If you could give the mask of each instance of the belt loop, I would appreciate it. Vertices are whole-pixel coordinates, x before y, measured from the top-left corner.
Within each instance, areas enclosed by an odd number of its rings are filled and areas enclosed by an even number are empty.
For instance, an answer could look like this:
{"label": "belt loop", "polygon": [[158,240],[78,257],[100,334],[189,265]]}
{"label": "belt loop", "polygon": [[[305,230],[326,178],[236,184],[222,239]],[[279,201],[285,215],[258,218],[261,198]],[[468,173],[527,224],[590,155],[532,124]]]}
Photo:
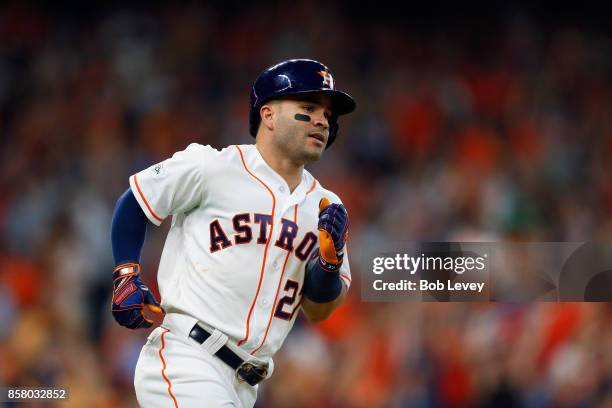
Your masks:
{"label": "belt loop", "polygon": [[212,355],[216,354],[218,350],[226,344],[229,339],[227,335],[216,329],[215,329],[207,340],[200,345]]}

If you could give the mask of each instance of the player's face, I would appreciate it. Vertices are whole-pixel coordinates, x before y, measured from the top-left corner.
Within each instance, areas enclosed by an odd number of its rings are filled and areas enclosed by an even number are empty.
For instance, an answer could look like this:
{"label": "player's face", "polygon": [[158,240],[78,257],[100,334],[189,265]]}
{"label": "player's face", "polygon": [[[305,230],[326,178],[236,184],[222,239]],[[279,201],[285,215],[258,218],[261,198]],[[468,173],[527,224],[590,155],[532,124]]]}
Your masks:
{"label": "player's face", "polygon": [[275,125],[275,139],[283,151],[293,160],[300,163],[306,164],[319,159],[323,153],[329,137],[329,119],[332,113],[331,108],[331,99],[328,95],[316,94],[306,98],[281,100],[278,119]]}

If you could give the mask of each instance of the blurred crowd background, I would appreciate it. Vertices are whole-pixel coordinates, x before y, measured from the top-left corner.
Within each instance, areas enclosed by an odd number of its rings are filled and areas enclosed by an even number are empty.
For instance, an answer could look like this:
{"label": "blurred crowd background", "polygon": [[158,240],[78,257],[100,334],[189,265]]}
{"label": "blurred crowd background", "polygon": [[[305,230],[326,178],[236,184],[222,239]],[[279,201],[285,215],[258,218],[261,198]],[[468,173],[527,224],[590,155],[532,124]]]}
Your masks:
{"label": "blurred crowd background", "polygon": [[[46,9],[14,4],[0,6],[0,386],[53,386],[70,388],[70,400],[55,407],[134,407],[133,369],[147,332],[120,328],[109,312],[112,262],[109,234],[111,214],[117,197],[128,187],[128,176],[196,142],[218,147],[253,142],[247,131],[248,95],[253,80],[262,69],[288,57],[314,57],[332,67],[338,88],[348,90],[358,102],[357,112],[341,119],[338,142],[310,170],[321,183],[343,197],[352,221],[350,249],[356,255],[370,242],[444,240],[603,241],[612,239],[612,38],[600,26],[565,14],[559,19],[537,10],[491,9],[493,16],[426,18],[374,7],[357,14],[347,3],[295,2],[262,4],[218,3],[212,6],[174,6]],[[612,407],[612,306],[608,303],[361,303],[358,265],[354,262],[351,298],[330,320],[314,326],[300,319],[276,358],[277,372],[261,387],[257,407],[375,408],[380,407]],[[143,256],[145,281],[155,288],[155,274],[168,225],[150,228]]]}

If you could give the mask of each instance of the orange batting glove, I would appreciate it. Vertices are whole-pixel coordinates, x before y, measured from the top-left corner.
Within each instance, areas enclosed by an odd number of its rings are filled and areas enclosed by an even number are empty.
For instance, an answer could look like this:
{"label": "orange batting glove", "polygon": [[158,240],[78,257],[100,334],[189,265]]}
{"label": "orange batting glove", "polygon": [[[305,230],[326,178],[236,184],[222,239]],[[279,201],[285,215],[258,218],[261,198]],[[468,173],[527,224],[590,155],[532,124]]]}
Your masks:
{"label": "orange batting glove", "polygon": [[327,198],[321,198],[319,205],[319,220],[318,225],[321,263],[324,268],[331,271],[337,271],[343,262],[344,250],[348,236],[349,224],[348,214],[345,207],[341,204],[331,204]]}

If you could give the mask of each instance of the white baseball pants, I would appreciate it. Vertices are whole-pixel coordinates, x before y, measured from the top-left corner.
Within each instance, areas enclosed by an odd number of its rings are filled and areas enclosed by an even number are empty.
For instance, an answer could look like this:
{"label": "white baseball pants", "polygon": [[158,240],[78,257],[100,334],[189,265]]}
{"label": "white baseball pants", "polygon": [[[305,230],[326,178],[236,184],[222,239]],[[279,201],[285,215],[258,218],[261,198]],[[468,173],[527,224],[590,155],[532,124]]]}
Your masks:
{"label": "white baseball pants", "polygon": [[250,408],[254,406],[257,395],[257,388],[238,380],[233,369],[189,337],[190,321],[177,321],[166,318],[161,326],[152,331],[142,349],[136,366],[134,382],[137,400],[142,408],[214,408],[218,407],[229,408]]}

